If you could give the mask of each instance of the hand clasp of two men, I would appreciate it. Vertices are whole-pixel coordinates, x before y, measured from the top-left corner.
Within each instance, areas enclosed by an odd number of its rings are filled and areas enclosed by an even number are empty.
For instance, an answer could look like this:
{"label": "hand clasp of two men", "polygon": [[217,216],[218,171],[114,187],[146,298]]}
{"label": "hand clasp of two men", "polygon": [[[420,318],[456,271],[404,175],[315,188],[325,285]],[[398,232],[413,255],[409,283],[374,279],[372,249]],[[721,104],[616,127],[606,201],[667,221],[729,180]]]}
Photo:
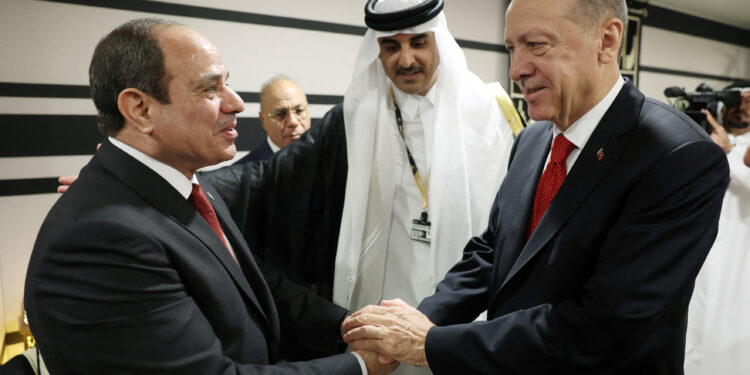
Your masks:
{"label": "hand clasp of two men", "polygon": [[378,360],[382,364],[404,363],[417,366],[428,367],[425,351],[425,342],[428,331],[435,326],[427,317],[415,308],[398,299],[392,300],[383,300],[380,305],[369,305],[354,313],[345,320],[342,325],[343,338],[354,350],[374,352],[380,354]]}

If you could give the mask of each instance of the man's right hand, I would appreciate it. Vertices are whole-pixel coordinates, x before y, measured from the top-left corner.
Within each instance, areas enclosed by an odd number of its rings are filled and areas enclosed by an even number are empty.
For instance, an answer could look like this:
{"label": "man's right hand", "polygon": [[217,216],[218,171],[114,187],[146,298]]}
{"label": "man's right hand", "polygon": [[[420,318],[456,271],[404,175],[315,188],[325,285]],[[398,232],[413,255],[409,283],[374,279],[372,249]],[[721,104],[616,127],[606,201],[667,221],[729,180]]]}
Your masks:
{"label": "man's right hand", "polygon": [[701,112],[706,116],[707,120],[712,127],[712,131],[710,134],[711,139],[725,151],[725,153],[729,153],[733,147],[730,141],[727,133],[723,126],[719,124],[717,120],[713,117],[709,111],[705,109],[701,109]]}
{"label": "man's right hand", "polygon": [[60,184],[57,189],[58,193],[63,193],[67,191],[69,187],[78,177],[78,175],[69,175],[65,176],[61,176],[57,179]]}
{"label": "man's right hand", "polygon": [[368,371],[368,375],[382,375],[389,374],[395,370],[399,366],[399,362],[391,360],[385,361],[378,358],[382,356],[380,356],[376,353],[368,351],[361,350],[357,350],[356,353],[360,355],[364,361]]}

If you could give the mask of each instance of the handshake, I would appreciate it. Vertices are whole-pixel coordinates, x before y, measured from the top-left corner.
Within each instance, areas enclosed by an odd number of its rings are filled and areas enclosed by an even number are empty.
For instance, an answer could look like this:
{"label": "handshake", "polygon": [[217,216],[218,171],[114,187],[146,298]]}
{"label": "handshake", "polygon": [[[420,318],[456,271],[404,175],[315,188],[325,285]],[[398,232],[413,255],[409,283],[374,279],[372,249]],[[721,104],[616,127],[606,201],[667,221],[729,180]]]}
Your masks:
{"label": "handshake", "polygon": [[372,305],[367,306],[349,316],[342,324],[342,332],[343,338],[366,362],[369,374],[386,374],[392,372],[401,363],[424,367],[428,366],[425,350],[425,342],[428,331],[435,325],[423,314],[415,308],[398,299],[382,301],[380,306]]}

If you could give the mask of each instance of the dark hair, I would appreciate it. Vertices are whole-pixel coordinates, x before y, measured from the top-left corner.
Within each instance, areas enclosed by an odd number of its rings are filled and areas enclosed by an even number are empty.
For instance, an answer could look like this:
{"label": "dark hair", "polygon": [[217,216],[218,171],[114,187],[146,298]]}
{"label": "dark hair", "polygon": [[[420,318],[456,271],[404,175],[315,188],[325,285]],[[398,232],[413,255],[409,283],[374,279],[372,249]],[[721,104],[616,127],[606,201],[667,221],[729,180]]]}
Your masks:
{"label": "dark hair", "polygon": [[177,24],[173,22],[156,18],[144,18],[132,20],[118,27],[102,39],[96,46],[89,68],[90,93],[98,111],[98,128],[104,135],[115,136],[124,125],[124,119],[118,108],[117,100],[120,93],[127,88],[136,88],[146,93],[162,103],[169,104],[169,99],[167,86],[169,79],[166,75],[163,53],[157,37],[159,30],[155,30],[156,26],[168,27]]}

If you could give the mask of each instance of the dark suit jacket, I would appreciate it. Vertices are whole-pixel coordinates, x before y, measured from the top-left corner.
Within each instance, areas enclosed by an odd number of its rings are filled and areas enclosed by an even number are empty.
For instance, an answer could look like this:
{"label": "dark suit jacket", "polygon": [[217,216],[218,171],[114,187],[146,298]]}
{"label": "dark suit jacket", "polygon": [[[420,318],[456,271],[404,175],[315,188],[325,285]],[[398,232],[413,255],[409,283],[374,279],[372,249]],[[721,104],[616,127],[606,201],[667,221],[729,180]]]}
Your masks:
{"label": "dark suit jacket", "polygon": [[[219,220],[236,254],[239,264],[234,261],[221,241],[197,212],[173,187],[151,170],[124,152],[105,141],[78,179],[53,207],[42,226],[30,261],[25,288],[25,302],[31,327],[51,373],[57,374],[359,374],[361,368],[350,353],[308,362],[266,366],[273,363],[281,329],[312,330],[301,334],[315,341],[324,329],[335,332],[345,312],[298,286],[291,285],[269,269],[260,270],[222,200],[211,200]],[[210,184],[202,183],[207,195],[219,197]]]}
{"label": "dark suit jacket", "polygon": [[[540,121],[521,132],[515,143],[508,172],[495,200],[486,232],[470,241],[462,258],[438,286],[436,294],[424,300],[419,307],[437,326],[427,333],[426,358],[435,374],[595,374],[682,374],[687,312],[695,278],[715,238],[722,197],[728,183],[728,168],[725,155],[689,117],[659,102],[646,98],[627,82],[594,131],[528,243],[524,242],[535,192],[551,142],[552,123]],[[488,309],[488,322],[469,323],[484,309]]]}
{"label": "dark suit jacket", "polygon": [[316,286],[321,296],[331,297],[336,252],[348,170],[345,131],[343,116],[343,107],[340,103],[330,110],[296,141],[285,147],[264,161],[233,165],[202,174],[203,178],[211,182],[231,209],[232,216],[250,245],[259,257],[297,282]]}
{"label": "dark suit jacket", "polygon": [[235,164],[245,164],[243,163],[265,160],[274,154],[269,144],[267,138],[259,145],[248,154],[235,162]]}

